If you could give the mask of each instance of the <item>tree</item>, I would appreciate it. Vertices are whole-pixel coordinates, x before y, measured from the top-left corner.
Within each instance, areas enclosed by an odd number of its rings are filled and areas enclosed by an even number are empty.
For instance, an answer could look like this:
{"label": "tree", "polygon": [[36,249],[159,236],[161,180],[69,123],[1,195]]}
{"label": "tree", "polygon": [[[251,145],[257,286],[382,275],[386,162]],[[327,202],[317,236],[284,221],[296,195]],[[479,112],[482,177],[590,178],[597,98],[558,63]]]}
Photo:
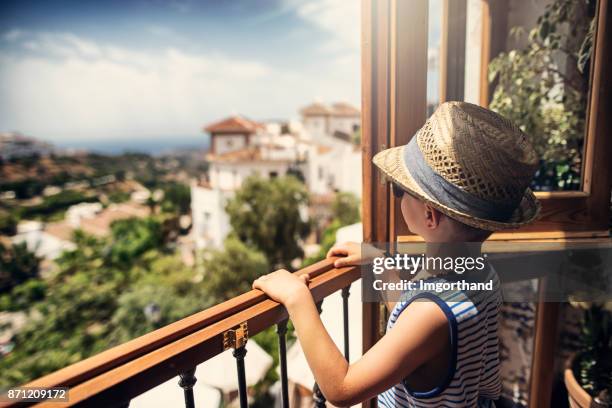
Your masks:
{"label": "tree", "polygon": [[140,219],[138,218],[130,218],[113,222],[111,226],[113,243],[110,252],[110,256],[113,263],[130,263],[145,252],[149,250],[161,247],[164,240],[161,223],[152,217]]}
{"label": "tree", "polygon": [[267,180],[254,175],[245,180],[242,186],[228,203],[226,209],[234,235],[244,243],[264,253],[270,265],[273,269],[281,267],[288,267],[293,260],[303,256],[303,252],[300,246],[300,240],[306,237],[310,229],[310,223],[301,216],[308,202],[308,195],[304,185],[295,178],[290,176],[280,177]]}
{"label": "tree", "polygon": [[118,298],[117,307],[111,318],[110,324],[111,328],[109,336],[113,343],[121,343],[169,324],[214,304],[214,300],[205,294],[203,281],[192,269],[184,265],[179,256],[173,255],[160,257],[158,253],[147,266],[146,270],[134,273],[137,278],[129,286]]}
{"label": "tree", "polygon": [[341,226],[351,225],[360,221],[360,200],[355,194],[348,192],[340,192],[335,195],[332,205],[332,209],[333,219],[338,219]]}
{"label": "tree", "polygon": [[30,279],[38,277],[40,260],[35,254],[29,251],[25,243],[15,244],[8,248],[0,243],[0,294],[8,292],[18,285]]}
{"label": "tree", "polygon": [[[15,295],[31,297],[31,303],[24,305],[12,302],[30,313],[26,325],[10,339],[15,348],[0,360],[0,388],[18,385],[61,368],[209,306],[213,301],[204,291],[202,278],[190,268],[184,266],[177,255],[168,255],[159,238],[157,220],[126,220],[113,225],[113,236],[108,238],[96,238],[79,231],[74,236],[75,250],[64,252],[56,261],[58,268],[43,281],[30,279],[13,289]],[[2,295],[0,305],[6,303]]]}
{"label": "tree", "polygon": [[53,196],[44,198],[42,203],[33,206],[21,207],[19,213],[21,218],[38,216],[50,218],[55,213],[63,211],[73,205],[83,202],[94,202],[98,201],[98,197],[91,195],[86,195],[78,191],[70,190],[65,190]]}
{"label": "tree", "polygon": [[336,194],[332,203],[332,220],[322,233],[319,252],[317,254],[305,259],[302,265],[303,267],[324,259],[328,251],[334,244],[336,240],[336,234],[339,228],[356,223],[360,221],[360,201],[358,197],[351,193],[347,192],[341,192]]}
{"label": "tree", "polygon": [[11,235],[16,234],[16,229],[18,221],[14,214],[0,210],[0,234]]}
{"label": "tree", "polygon": [[252,282],[260,276],[270,272],[270,266],[264,254],[247,246],[235,237],[229,237],[224,241],[224,250],[209,250],[203,253],[204,286],[207,293],[218,302],[223,301],[250,290]]}
{"label": "tree", "polygon": [[165,211],[173,211],[178,212],[181,214],[185,214],[189,213],[191,204],[191,192],[189,186],[179,183],[173,183],[163,187],[164,197],[162,204],[162,209]]}

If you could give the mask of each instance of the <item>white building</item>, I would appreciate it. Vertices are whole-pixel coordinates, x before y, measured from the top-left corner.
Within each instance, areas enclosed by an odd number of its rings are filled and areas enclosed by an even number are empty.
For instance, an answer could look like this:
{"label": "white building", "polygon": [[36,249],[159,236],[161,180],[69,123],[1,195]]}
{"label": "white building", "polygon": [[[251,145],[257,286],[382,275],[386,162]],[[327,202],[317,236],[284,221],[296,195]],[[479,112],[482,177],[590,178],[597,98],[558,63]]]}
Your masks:
{"label": "white building", "polygon": [[194,237],[197,248],[220,247],[230,228],[228,216],[225,212],[226,203],[247,177],[254,175],[269,178],[285,175],[290,168],[304,161],[306,146],[302,145],[297,138],[289,134],[281,134],[282,127],[275,123],[266,125],[238,116],[233,116],[209,125],[204,129],[211,134],[211,148],[207,156],[210,166],[206,177],[193,183],[191,190],[192,195],[191,199]]}
{"label": "white building", "polygon": [[21,157],[42,156],[47,156],[53,153],[54,149],[52,145],[33,138],[24,136],[18,133],[8,132],[0,133],[0,157],[4,160]]}
{"label": "white building", "polygon": [[346,191],[351,192],[361,197],[362,184],[361,175],[361,153],[358,146],[352,141],[360,128],[361,118],[359,110],[346,103],[339,102],[328,106],[318,103],[314,103],[305,107],[301,111],[303,125],[305,132],[313,143],[306,179],[310,191],[315,194],[325,194],[331,191]]}
{"label": "white building", "polygon": [[229,220],[225,210],[227,202],[248,176],[258,175],[265,178],[281,177],[294,169],[300,171],[311,194],[322,195],[337,191],[349,191],[361,196],[361,156],[359,148],[353,143],[353,135],[359,129],[360,117],[358,110],[345,103],[336,103],[329,108],[320,104],[314,104],[302,109],[302,122],[272,123],[259,123],[240,116],[233,116],[208,125],[204,130],[211,135],[211,146],[207,159],[210,164],[207,176],[193,182],[191,188],[191,198],[194,239],[197,248],[220,247],[230,230]]}
{"label": "white building", "polygon": [[68,223],[68,224],[74,228],[79,228],[83,219],[89,219],[93,218],[103,210],[102,204],[98,202],[90,203],[83,203],[75,204],[68,208],[66,212],[65,219]]}
{"label": "white building", "polygon": [[311,136],[316,139],[322,136],[332,135],[336,132],[341,132],[349,136],[351,136],[360,129],[361,120],[360,111],[349,104],[343,102],[333,103],[330,107],[320,103],[313,103],[300,110],[304,127]]}
{"label": "white building", "polygon": [[229,219],[225,211],[225,206],[227,202],[233,195],[233,191],[216,189],[199,182],[194,182],[191,186],[192,232],[196,244],[196,248],[201,249],[209,247],[221,247],[224,239],[230,231]]}
{"label": "white building", "polygon": [[17,229],[17,234],[10,239],[15,244],[20,244],[25,243],[29,251],[33,252],[39,257],[45,259],[53,260],[60,256],[65,251],[74,250],[76,247],[74,243],[70,241],[71,231],[69,228],[58,228],[47,230],[43,222],[35,221],[25,221],[18,224]]}

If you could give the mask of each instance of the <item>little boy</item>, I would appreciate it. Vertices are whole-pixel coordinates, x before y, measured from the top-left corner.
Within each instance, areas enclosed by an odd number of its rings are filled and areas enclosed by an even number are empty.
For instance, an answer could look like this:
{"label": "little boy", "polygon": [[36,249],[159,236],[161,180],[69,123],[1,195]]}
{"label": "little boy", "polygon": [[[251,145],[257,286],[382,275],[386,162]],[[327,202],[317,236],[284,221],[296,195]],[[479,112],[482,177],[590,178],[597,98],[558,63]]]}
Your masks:
{"label": "little boy", "polygon": [[[388,304],[390,315],[386,334],[356,362],[349,365],[323,326],[307,285],[307,279],[282,270],[258,278],[252,285],[286,307],[309,365],[320,388],[328,401],[337,406],[350,406],[378,395],[378,405],[384,407],[492,407],[501,392],[497,327],[498,311],[501,301],[498,277],[490,266],[479,279],[494,280],[494,290],[477,292],[461,291],[434,293],[415,290],[403,293],[399,302]],[[515,125],[492,111],[465,102],[446,102],[439,107],[407,145],[382,151],[373,158],[374,163],[391,181],[395,196],[401,200],[402,215],[410,231],[422,237],[427,244],[428,255],[435,248],[436,256],[444,256],[444,243],[482,243],[493,231],[519,227],[535,220],[539,212],[539,204],[528,186],[538,164],[538,158],[525,136]],[[345,243],[332,247],[327,257],[340,257],[333,263],[336,267],[367,264],[357,243]],[[418,279],[439,282],[450,282],[456,277],[435,269],[420,272]],[[480,256],[480,244],[476,244],[478,250],[468,255]]]}

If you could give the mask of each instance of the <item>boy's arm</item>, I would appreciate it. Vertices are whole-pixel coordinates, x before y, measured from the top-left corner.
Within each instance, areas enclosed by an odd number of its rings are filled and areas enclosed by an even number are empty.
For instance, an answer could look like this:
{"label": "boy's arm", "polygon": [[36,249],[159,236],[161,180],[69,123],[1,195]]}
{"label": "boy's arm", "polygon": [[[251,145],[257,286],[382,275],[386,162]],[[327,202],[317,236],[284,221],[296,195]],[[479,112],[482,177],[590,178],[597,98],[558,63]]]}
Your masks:
{"label": "boy's arm", "polygon": [[414,371],[418,367],[446,350],[449,339],[448,322],[444,313],[435,303],[427,301],[418,301],[411,304],[402,312],[395,325],[388,333],[354,364],[349,365],[329,335],[322,323],[312,297],[303,280],[285,271],[281,270],[271,274],[262,280],[255,281],[254,287],[262,290],[274,299],[284,304],[288,311],[308,363],[318,384],[328,401],[337,406],[348,406],[368,399],[392,387]]}
{"label": "boy's arm", "polygon": [[[352,242],[344,242],[333,245],[328,252],[325,258],[338,257],[334,262],[334,267],[338,268],[346,266],[356,266],[370,264],[374,258],[387,256],[387,253],[381,249],[371,244]],[[385,282],[401,282],[400,271],[396,269],[386,269],[385,274]],[[393,309],[396,302],[390,300],[383,302],[390,313]]]}

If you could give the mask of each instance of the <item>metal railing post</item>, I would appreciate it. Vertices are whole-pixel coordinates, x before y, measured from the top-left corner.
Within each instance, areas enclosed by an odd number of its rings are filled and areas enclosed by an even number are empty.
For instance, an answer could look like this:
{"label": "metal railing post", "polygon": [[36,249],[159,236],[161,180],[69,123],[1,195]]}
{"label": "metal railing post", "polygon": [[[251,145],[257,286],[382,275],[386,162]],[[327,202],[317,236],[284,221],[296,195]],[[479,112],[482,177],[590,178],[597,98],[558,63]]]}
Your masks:
{"label": "metal railing post", "polygon": [[344,356],[350,364],[349,355],[349,316],[348,303],[348,299],[350,295],[350,284],[341,290],[343,305],[343,319],[344,341]]}
{"label": "metal railing post", "polygon": [[195,372],[196,368],[194,368],[179,374],[180,379],[179,382],[179,386],[183,389],[184,393],[185,405],[186,408],[195,408],[194,395],[193,391],[193,387],[197,381],[195,376]]}
{"label": "metal railing post", "polygon": [[286,338],[288,320],[285,320],[277,324],[277,330],[279,349],[279,360],[281,376],[281,390],[282,408],[289,408],[288,381],[287,371]]}
{"label": "metal railing post", "polygon": [[243,322],[235,328],[224,332],[223,339],[223,347],[225,351],[230,348],[234,348],[233,355],[236,360],[238,380],[238,387],[240,403],[240,408],[248,408],[248,400],[244,358],[247,352],[245,347],[247,343],[249,334],[247,322]]}
{"label": "metal railing post", "polygon": [[245,346],[237,348],[233,351],[233,355],[236,359],[237,368],[240,405],[241,408],[248,408],[248,401],[246,380],[245,371],[245,367],[244,358],[247,352]]}
{"label": "metal railing post", "polygon": [[[313,399],[316,408],[325,408],[326,406],[326,399],[322,392],[321,391],[317,383],[315,382],[313,389]],[[321,313],[323,300],[321,300],[318,304],[317,302],[317,307],[319,314]]]}

